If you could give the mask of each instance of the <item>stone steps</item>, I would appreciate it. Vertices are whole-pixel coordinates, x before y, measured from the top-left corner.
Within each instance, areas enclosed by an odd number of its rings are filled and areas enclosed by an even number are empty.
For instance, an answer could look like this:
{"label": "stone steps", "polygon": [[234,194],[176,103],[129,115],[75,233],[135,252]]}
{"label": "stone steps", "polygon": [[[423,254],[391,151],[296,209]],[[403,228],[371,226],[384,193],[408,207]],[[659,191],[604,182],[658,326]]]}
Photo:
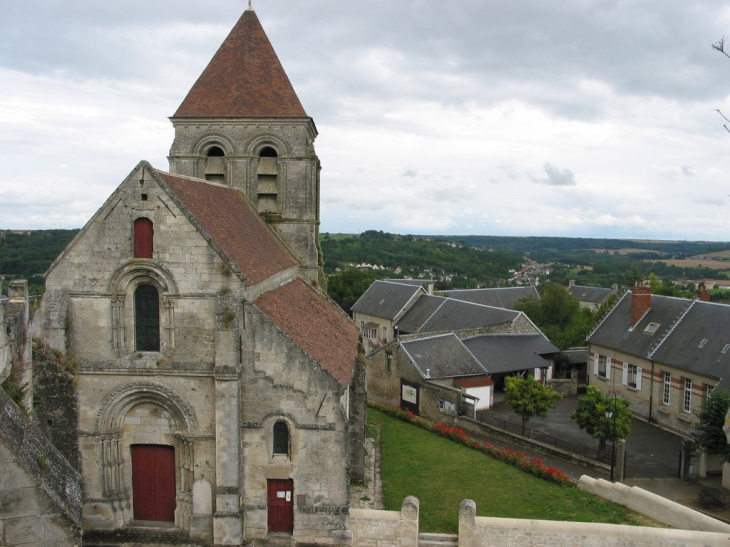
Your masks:
{"label": "stone steps", "polygon": [[423,533],[420,533],[418,543],[419,547],[458,547],[458,536],[454,534]]}
{"label": "stone steps", "polygon": [[193,539],[178,529],[170,527],[162,527],[143,526],[139,527],[127,528],[106,531],[98,530],[86,531],[83,535],[83,547],[135,547],[139,546],[154,547],[174,546],[179,547],[194,547],[209,546],[213,542]]}

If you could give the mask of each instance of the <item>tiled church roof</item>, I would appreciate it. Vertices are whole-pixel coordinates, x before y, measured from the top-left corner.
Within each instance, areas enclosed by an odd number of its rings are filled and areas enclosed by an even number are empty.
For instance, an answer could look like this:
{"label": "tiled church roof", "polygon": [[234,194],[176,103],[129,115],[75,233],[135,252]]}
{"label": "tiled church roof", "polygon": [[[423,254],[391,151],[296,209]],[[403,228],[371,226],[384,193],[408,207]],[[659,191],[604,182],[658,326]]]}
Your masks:
{"label": "tiled church roof", "polygon": [[274,117],[295,118],[307,118],[306,114],[273,48],[254,11],[248,9],[244,13],[187,95],[175,114],[174,118],[218,118],[239,117],[262,118]]}
{"label": "tiled church roof", "polygon": [[278,272],[295,266],[297,263],[281,242],[253,209],[250,204],[240,192],[228,187],[193,178],[157,171],[172,193],[190,213],[203,229],[221,249],[229,259],[245,276],[247,285],[255,284]]}
{"label": "tiled church roof", "polygon": [[339,310],[328,300],[301,280],[295,280],[276,289],[266,292],[253,303],[268,317],[277,324],[279,328],[329,372],[332,376],[346,386],[350,383],[354,369],[359,333],[359,329]]}

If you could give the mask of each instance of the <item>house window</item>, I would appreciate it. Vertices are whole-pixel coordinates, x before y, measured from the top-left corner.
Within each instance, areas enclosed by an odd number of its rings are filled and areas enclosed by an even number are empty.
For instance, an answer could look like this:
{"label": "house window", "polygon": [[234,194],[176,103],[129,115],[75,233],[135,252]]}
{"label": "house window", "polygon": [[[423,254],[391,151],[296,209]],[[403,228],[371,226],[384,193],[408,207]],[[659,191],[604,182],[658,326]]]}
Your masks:
{"label": "house window", "polygon": [[668,371],[663,373],[664,378],[663,385],[663,399],[662,401],[664,405],[670,405],[671,383],[671,375]]}
{"label": "house window", "polygon": [[276,455],[289,455],[289,429],[286,423],[282,421],[277,421],[273,427],[273,453]]}
{"label": "house window", "polygon": [[685,412],[691,412],[692,388],[692,380],[688,378],[684,378],[684,387],[683,410]]}
{"label": "house window", "polygon": [[159,295],[157,290],[153,285],[143,284],[137,288],[134,295],[135,315],[135,343],[137,351],[160,351]]}
{"label": "house window", "polygon": [[623,371],[622,384],[632,389],[639,391],[641,391],[642,368],[637,366],[625,363],[623,367]]}
{"label": "house window", "polygon": [[605,378],[607,377],[607,360],[606,356],[600,355],[598,359],[598,376]]}
{"label": "house window", "polygon": [[383,326],[382,329],[382,337],[383,341],[387,342],[387,327]]}
{"label": "house window", "polygon": [[363,338],[374,339],[377,337],[377,328],[363,328],[362,330],[362,334]]}
{"label": "house window", "polygon": [[134,258],[153,258],[153,248],[154,230],[152,221],[147,218],[139,218],[134,221]]}
{"label": "house window", "polygon": [[629,365],[628,378],[628,386],[637,389],[638,381],[639,383],[638,376],[638,368],[634,365]]}

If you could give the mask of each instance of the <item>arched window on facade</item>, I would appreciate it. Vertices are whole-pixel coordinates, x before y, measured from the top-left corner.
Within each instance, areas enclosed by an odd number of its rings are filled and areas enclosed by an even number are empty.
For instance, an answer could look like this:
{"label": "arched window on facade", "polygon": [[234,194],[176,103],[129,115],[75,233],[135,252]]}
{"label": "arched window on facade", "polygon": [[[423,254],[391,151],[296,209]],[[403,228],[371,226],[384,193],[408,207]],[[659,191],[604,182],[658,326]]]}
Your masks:
{"label": "arched window on facade", "polygon": [[225,154],[222,148],[218,146],[211,146],[207,151],[207,157],[205,171],[205,179],[212,182],[225,183]]}
{"label": "arched window on facade", "polygon": [[289,455],[289,429],[286,423],[282,421],[277,421],[273,427],[273,451],[274,455]]}
{"label": "arched window on facade", "polygon": [[134,258],[153,258],[153,251],[154,229],[152,221],[147,218],[137,218],[134,223]]}
{"label": "arched window on facade", "polygon": [[135,346],[136,351],[160,351],[159,291],[153,286],[148,284],[144,284],[137,287],[134,297],[135,311]]}

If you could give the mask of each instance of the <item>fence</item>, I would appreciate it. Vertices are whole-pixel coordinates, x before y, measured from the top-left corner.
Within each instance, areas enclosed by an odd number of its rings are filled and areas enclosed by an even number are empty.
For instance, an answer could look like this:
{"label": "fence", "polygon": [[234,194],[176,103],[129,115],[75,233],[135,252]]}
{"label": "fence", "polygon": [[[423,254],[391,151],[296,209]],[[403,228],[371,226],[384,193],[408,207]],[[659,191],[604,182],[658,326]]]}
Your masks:
{"label": "fence", "polygon": [[520,424],[515,424],[489,414],[489,411],[477,411],[475,415],[475,419],[480,422],[513,434],[519,435],[578,455],[608,465],[615,463],[616,451],[616,447],[607,445],[604,451],[582,445],[525,427]]}

